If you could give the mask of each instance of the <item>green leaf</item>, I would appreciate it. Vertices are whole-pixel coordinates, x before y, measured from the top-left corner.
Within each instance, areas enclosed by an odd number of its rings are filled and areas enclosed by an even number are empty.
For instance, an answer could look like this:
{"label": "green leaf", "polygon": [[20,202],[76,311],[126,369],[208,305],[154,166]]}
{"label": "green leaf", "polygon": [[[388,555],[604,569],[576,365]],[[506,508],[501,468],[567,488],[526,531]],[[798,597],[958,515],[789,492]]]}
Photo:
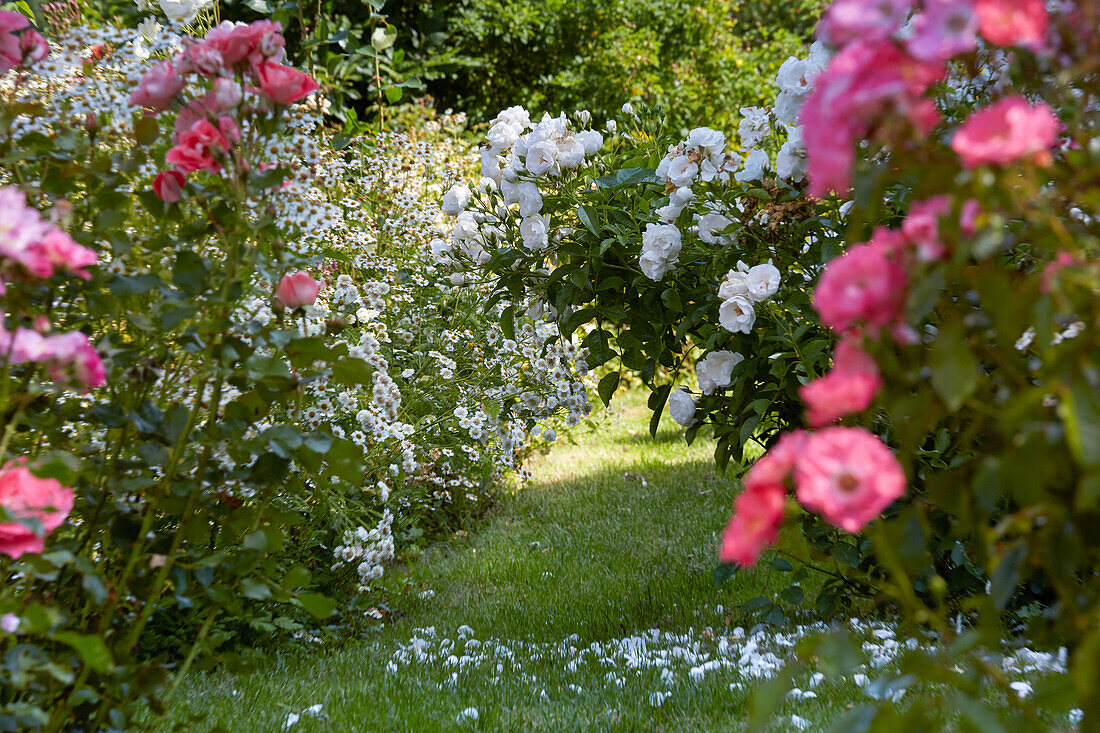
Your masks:
{"label": "green leaf", "polygon": [[1079,378],[1070,384],[1058,406],[1058,413],[1066,427],[1067,437],[1075,458],[1088,468],[1100,465],[1100,407],[1097,393],[1089,387],[1083,378]]}
{"label": "green leaf", "polygon": [[380,26],[374,30],[371,36],[371,45],[376,51],[380,52],[390,47],[395,43],[397,36],[397,31],[395,27],[388,25]]}
{"label": "green leaf", "polygon": [[343,357],[336,362],[333,367],[333,378],[342,383],[350,385],[363,384],[369,384],[372,380],[373,371],[369,364],[361,359],[350,357]]}
{"label": "green leaf", "polygon": [[393,104],[397,103],[402,97],[402,89],[392,84],[384,89],[384,93],[387,101]]}
{"label": "green leaf", "polygon": [[54,640],[67,645],[76,650],[82,661],[97,672],[108,672],[113,666],[111,655],[102,639],[97,635],[82,635],[67,630],[53,635]]}
{"label": "green leaf", "polygon": [[268,543],[266,533],[262,530],[258,530],[247,535],[243,539],[243,548],[248,549],[262,551],[266,549]]}
{"label": "green leaf", "polygon": [[243,578],[241,585],[241,591],[244,596],[256,600],[264,600],[271,597],[272,593],[270,589],[265,583],[247,578]]}
{"label": "green leaf", "polygon": [[578,218],[585,227],[587,229],[594,235],[598,235],[598,229],[596,225],[593,211],[590,207],[580,206],[577,210]]}
{"label": "green leaf", "polygon": [[611,372],[604,376],[600,381],[597,388],[598,394],[606,406],[609,406],[613,396],[618,387],[620,379],[620,372]]}
{"label": "green leaf", "polygon": [[997,609],[1004,610],[1020,582],[1022,564],[1027,555],[1027,545],[1021,542],[1013,545],[1001,558],[993,572],[990,581],[990,594]]}
{"label": "green leaf", "polygon": [[337,605],[335,601],[319,593],[305,592],[296,594],[295,599],[300,606],[316,618],[320,619],[324,619],[332,615]]}
{"label": "green leaf", "polygon": [[177,254],[172,277],[174,284],[189,295],[197,295],[205,291],[205,281],[207,274],[207,269],[202,257],[190,250],[183,250]]}
{"label": "green leaf", "polygon": [[979,363],[967,345],[961,320],[947,322],[940,330],[931,348],[932,383],[937,392],[944,400],[950,410],[957,410],[966,398],[973,394],[977,386]]}

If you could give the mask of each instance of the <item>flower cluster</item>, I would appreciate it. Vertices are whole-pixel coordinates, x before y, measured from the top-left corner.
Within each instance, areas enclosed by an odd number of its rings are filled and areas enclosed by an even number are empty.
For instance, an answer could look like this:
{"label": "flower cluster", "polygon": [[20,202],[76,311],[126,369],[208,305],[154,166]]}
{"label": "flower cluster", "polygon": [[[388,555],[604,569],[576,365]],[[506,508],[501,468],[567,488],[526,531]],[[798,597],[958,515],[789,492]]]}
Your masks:
{"label": "flower cluster", "polygon": [[[183,106],[175,121],[175,146],[166,154],[166,160],[180,174],[185,175],[199,171],[220,172],[234,145],[240,141],[240,119],[266,107],[293,104],[317,90],[317,84],[309,75],[282,63],[285,45],[280,23],[264,20],[246,24],[224,23],[210,30],[202,41],[190,42],[172,59],[162,61],[144,74],[137,89],[130,96],[131,104],[164,112],[172,101],[181,101]],[[192,77],[209,86],[205,94],[184,102],[179,97]],[[179,178],[162,179],[161,194],[178,200],[177,188],[182,185]]]}
{"label": "flower cluster", "polygon": [[[904,128],[887,133],[890,120],[906,122],[903,126],[923,139],[940,121],[940,112],[925,92],[948,74],[946,63],[976,51],[982,38],[996,46],[1039,47],[1045,42],[1049,23],[1044,0],[967,0],[961,3],[942,0],[873,2],[869,0],[844,0],[832,3],[818,29],[819,39],[839,50],[816,80],[799,117],[804,128],[812,195],[849,189],[857,144],[870,133],[908,135]],[[1044,103],[1032,104],[1019,96],[996,101],[985,109],[975,111],[953,136],[951,146],[967,168],[985,164],[1004,164],[1023,159],[1048,160],[1060,126],[1050,106]]]}
{"label": "flower cluster", "polygon": [[718,296],[722,302],[719,311],[719,320],[723,328],[732,333],[749,333],[756,321],[755,306],[777,293],[781,282],[781,274],[773,264],[766,263],[750,267],[739,260],[736,269],[731,269],[718,288]]}
{"label": "flower cluster", "polygon": [[722,561],[753,565],[763,549],[775,542],[783,517],[788,481],[793,479],[797,499],[805,508],[821,513],[827,521],[849,532],[857,532],[904,492],[906,484],[905,475],[890,449],[876,436],[861,428],[831,427],[812,433],[798,431],[785,434],[771,450],[754,464],[744,478],[744,489],[735,502],[735,512],[723,535],[719,556]]}

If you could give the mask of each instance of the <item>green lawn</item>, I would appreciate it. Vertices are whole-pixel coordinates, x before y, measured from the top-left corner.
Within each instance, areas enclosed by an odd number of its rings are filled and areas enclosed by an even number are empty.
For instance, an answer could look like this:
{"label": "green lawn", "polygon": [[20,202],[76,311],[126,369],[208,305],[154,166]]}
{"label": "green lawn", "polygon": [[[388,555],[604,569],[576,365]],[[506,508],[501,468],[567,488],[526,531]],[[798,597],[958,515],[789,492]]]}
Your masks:
{"label": "green lawn", "polygon": [[[282,730],[291,713],[299,715],[294,731],[569,730],[731,730],[744,724],[748,686],[742,652],[776,665],[790,652],[784,637],[768,631],[759,649],[738,625],[746,620],[728,611],[750,597],[774,594],[786,584],[784,575],[766,566],[741,572],[719,588],[712,579],[717,543],[736,489],[733,481],[716,473],[708,440],[687,447],[670,420],[654,442],[646,430],[648,414],[641,399],[630,395],[601,429],[534,461],[535,482],[505,498],[489,517],[471,531],[430,549],[408,567],[389,569],[383,583],[397,620],[371,638],[333,650],[317,646],[271,654],[259,671],[242,677],[221,673],[192,676],[182,687],[170,720],[192,730],[269,731]],[[794,681],[809,694],[786,701],[777,725],[779,730],[816,729],[867,697],[852,678],[811,680],[808,672]],[[320,704],[318,716],[302,713]],[[476,708],[477,718],[460,714]]]}

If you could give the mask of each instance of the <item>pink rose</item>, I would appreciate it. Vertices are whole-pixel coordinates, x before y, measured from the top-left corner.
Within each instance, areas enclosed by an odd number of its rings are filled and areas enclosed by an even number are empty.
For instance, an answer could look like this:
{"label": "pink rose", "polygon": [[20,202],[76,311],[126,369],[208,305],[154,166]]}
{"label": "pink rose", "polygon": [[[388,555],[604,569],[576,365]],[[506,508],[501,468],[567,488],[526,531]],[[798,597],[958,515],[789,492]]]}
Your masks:
{"label": "pink rose", "polygon": [[285,308],[294,309],[314,303],[323,284],[312,278],[305,270],[284,275],[281,280],[276,293],[276,298]]}
{"label": "pink rose", "polygon": [[155,194],[163,201],[170,203],[178,202],[181,198],[186,181],[184,175],[174,170],[159,172],[154,181],[153,186]]}
{"label": "pink rose", "polygon": [[230,145],[220,130],[207,120],[199,120],[180,136],[178,144],[167,152],[165,160],[181,173],[186,174],[203,170],[207,170],[216,173],[222,169],[222,163],[215,157],[222,155],[228,151]]}
{"label": "pink rose", "polygon": [[1031,104],[1024,96],[1014,95],[1000,100],[974,113],[959,127],[951,141],[951,147],[960,157],[965,168],[974,168],[986,163],[1004,165],[1020,159],[1029,159],[1040,165],[1048,165],[1052,162],[1051,147],[1056,143],[1061,123],[1047,103]]}
{"label": "pink rose", "polygon": [[782,521],[786,492],[782,486],[771,485],[753,489],[747,488],[735,499],[734,512],[723,534],[718,558],[725,563],[735,562],[743,566],[753,566],[764,549],[775,542]]}
{"label": "pink rose", "polygon": [[939,195],[926,200],[913,202],[908,215],[902,224],[902,230],[911,245],[915,247],[918,259],[927,262],[939,260],[945,255],[946,248],[939,237],[939,219],[951,212],[952,199],[947,195]]}
{"label": "pink rose", "polygon": [[49,54],[49,45],[45,38],[38,32],[34,30],[27,30],[22,35],[20,39],[20,47],[22,55],[22,64],[27,66],[45,59]]}
{"label": "pink rose", "polygon": [[905,271],[891,255],[895,251],[898,235],[881,227],[870,242],[851,247],[840,257],[829,262],[821,276],[813,296],[813,304],[823,323],[842,333],[860,324],[874,329],[890,324],[900,317],[904,303],[907,278]]}
{"label": "pink rose", "polygon": [[97,264],[98,258],[95,251],[78,244],[72,239],[70,235],[57,227],[53,227],[44,238],[37,242],[34,249],[40,261],[48,266],[50,275],[57,270],[63,270],[76,275],[86,280],[90,279],[90,275],[86,272],[85,268]]}
{"label": "pink rose", "polygon": [[810,427],[818,428],[829,424],[846,415],[861,412],[870,405],[881,386],[882,382],[877,365],[873,358],[861,349],[855,338],[849,336],[839,341],[834,356],[834,366],[830,372],[801,387],[799,393],[807,408],[806,419]]}
{"label": "pink rose", "polygon": [[859,531],[905,492],[906,478],[901,466],[892,452],[878,437],[863,428],[845,427],[831,427],[812,434],[807,438],[795,469],[796,497],[805,507],[820,514],[829,522],[850,533]]}
{"label": "pink rose", "polygon": [[47,370],[55,381],[64,382],[75,382],[89,388],[99,387],[105,383],[106,373],[101,359],[85,333],[78,331],[64,333],[45,337],[45,347],[48,353]]}
{"label": "pink rose", "polygon": [[981,35],[994,44],[1002,46],[1029,46],[1036,47],[1042,44],[1046,37],[1048,25],[1048,15],[1043,0],[975,0],[975,8],[979,21]]}
{"label": "pink rose", "polygon": [[887,39],[900,28],[914,4],[914,0],[835,0],[827,9],[816,32],[819,39],[833,46],[842,46],[852,41],[859,40],[871,41]]}
{"label": "pink rose", "polygon": [[188,67],[205,76],[216,77],[225,67],[225,63],[221,54],[217,49],[209,44],[194,44],[187,48],[186,53]]}
{"label": "pink rose", "polygon": [[0,74],[4,74],[11,69],[17,67],[22,64],[24,53],[19,36],[15,33],[29,27],[29,20],[20,13],[13,11],[0,11]]}
{"label": "pink rose", "polygon": [[821,197],[832,190],[845,191],[849,187],[855,146],[883,116],[903,114],[922,135],[939,119],[934,106],[922,98],[923,92],[945,74],[943,64],[914,59],[889,41],[856,41],[843,48],[816,79],[800,113],[810,181],[809,194]]}
{"label": "pink rose", "polygon": [[916,17],[913,23],[914,34],[905,43],[907,51],[916,58],[929,61],[944,61],[956,55],[969,52],[976,48],[978,25],[978,19],[970,0],[925,0],[923,11]]}
{"label": "pink rose", "polygon": [[241,103],[243,96],[243,92],[239,83],[231,78],[219,78],[214,81],[214,99],[217,109],[224,111],[229,111],[237,108]]}
{"label": "pink rose", "polygon": [[277,104],[287,105],[298,101],[318,89],[316,81],[307,74],[290,67],[268,61],[264,61],[256,66],[255,70],[260,90],[270,99]]}
{"label": "pink rose", "polygon": [[169,103],[183,88],[185,84],[184,79],[179,76],[171,60],[165,60],[155,66],[144,74],[137,89],[130,95],[130,105],[149,107],[157,111],[162,111],[166,109]]}
{"label": "pink rose", "polygon": [[0,523],[0,552],[16,559],[26,552],[41,553],[45,548],[44,538],[63,523],[73,507],[75,495],[73,491],[63,486],[55,479],[44,479],[36,477],[24,466],[10,464],[0,471],[0,506],[11,516],[17,519],[37,519],[42,525],[42,535],[18,521]]}
{"label": "pink rose", "polygon": [[777,443],[755,462],[742,479],[746,489],[760,488],[768,486],[783,486],[793,469],[806,434],[804,431],[796,430],[782,435]]}
{"label": "pink rose", "polygon": [[259,63],[264,57],[278,61],[282,59],[285,42],[281,33],[282,27],[280,23],[266,20],[260,20],[247,25],[224,22],[207,33],[204,44],[218,51],[227,66],[232,66],[252,57],[256,58]]}

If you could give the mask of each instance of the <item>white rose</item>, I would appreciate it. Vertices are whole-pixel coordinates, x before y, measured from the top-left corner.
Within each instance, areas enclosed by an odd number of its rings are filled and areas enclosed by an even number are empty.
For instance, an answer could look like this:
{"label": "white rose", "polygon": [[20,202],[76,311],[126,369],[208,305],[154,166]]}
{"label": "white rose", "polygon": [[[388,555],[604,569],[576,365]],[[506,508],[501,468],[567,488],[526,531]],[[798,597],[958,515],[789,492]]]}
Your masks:
{"label": "white rose", "polygon": [[759,149],[754,149],[747,157],[743,163],[742,170],[735,174],[734,177],[739,182],[759,181],[763,180],[765,171],[770,170],[770,160],[767,153],[763,150]]}
{"label": "white rose", "polygon": [[712,351],[696,364],[696,372],[700,389],[704,394],[711,395],[716,388],[728,386],[731,381],[733,368],[745,359],[740,353],[727,351]]}
{"label": "white rose", "polygon": [[807,60],[790,57],[781,66],[777,75],[777,82],[781,91],[799,95],[807,94],[812,89],[812,82],[820,70]]}
{"label": "white rose", "polygon": [[603,143],[603,137],[597,130],[586,130],[576,133],[575,137],[582,145],[586,155],[590,156],[601,150]]}
{"label": "white rose", "polygon": [[192,21],[200,12],[211,4],[211,0],[159,0],[159,4],[162,10],[169,19],[176,23],[186,24]]}
{"label": "white rose", "polygon": [[549,172],[555,172],[557,160],[557,145],[549,141],[542,141],[533,144],[528,147],[525,163],[526,168],[532,175],[539,176]]}
{"label": "white rose", "polygon": [[697,163],[693,162],[685,155],[680,155],[670,161],[667,170],[667,179],[674,185],[678,187],[690,187],[693,182],[698,178],[699,171],[699,167]]}
{"label": "white rose", "polygon": [[797,182],[803,179],[807,170],[806,153],[802,139],[802,131],[800,127],[794,126],[788,126],[788,139],[781,148],[777,155],[776,164],[777,173],[782,179]]}
{"label": "white rose", "polygon": [[516,201],[519,205],[519,212],[522,217],[529,217],[540,212],[543,205],[543,200],[540,192],[537,186],[531,182],[522,182],[516,186]]}
{"label": "white rose", "polygon": [[693,397],[685,388],[681,387],[671,393],[668,400],[669,413],[673,420],[683,427],[688,428],[695,423],[695,417],[696,405]]}
{"label": "white rose", "polygon": [[634,108],[630,102],[627,102],[622,105],[621,110],[623,114],[628,115],[634,115]]}
{"label": "white rose", "polygon": [[773,108],[776,120],[780,123],[790,125],[797,124],[799,114],[804,98],[803,96],[792,94],[788,92],[781,92],[777,97]]}
{"label": "white rose", "polygon": [[726,141],[726,137],[722,132],[706,127],[691,129],[685,141],[686,148],[695,148],[700,149],[706,152],[708,156],[713,155],[719,155],[724,152]]}
{"label": "white rose", "polygon": [[470,189],[463,183],[455,183],[442,198],[442,209],[447,215],[456,216],[466,209],[470,201],[471,195]]}
{"label": "white rose", "polygon": [[509,179],[506,174],[502,179],[500,186],[500,191],[505,205],[513,204],[519,202],[519,188],[520,184],[516,183],[514,179]]}
{"label": "white rose", "polygon": [[759,144],[767,135],[770,130],[767,110],[759,107],[745,107],[740,110],[742,117],[738,130],[742,145],[747,148],[752,148]]}
{"label": "white rose", "polygon": [[660,222],[671,224],[675,222],[679,217],[683,210],[683,206],[678,206],[671,202],[659,208],[654,212]]}
{"label": "white rose", "polygon": [[780,271],[773,265],[765,263],[750,268],[745,277],[749,298],[756,302],[761,302],[775,294],[779,287],[781,280]]}
{"label": "white rose", "polygon": [[529,249],[533,251],[539,251],[548,247],[548,217],[541,215],[534,215],[525,218],[521,221],[520,228],[520,232],[524,245]]}
{"label": "white rose", "polygon": [[583,144],[574,136],[570,136],[560,141],[557,145],[557,155],[556,159],[558,166],[563,169],[569,169],[578,167],[584,162],[585,152]]}
{"label": "white rose", "polygon": [[499,182],[501,177],[501,162],[499,157],[495,152],[490,149],[482,149],[480,153],[481,161],[481,174],[482,176]]}
{"label": "white rose", "polygon": [[678,258],[682,245],[680,232],[673,224],[661,224],[649,223],[646,227],[642,237],[643,242],[640,263],[643,273],[651,280],[658,281],[668,272],[672,270]]}
{"label": "white rose", "polygon": [[671,192],[670,199],[670,203],[677,206],[682,207],[686,206],[692,199],[695,195],[691,188],[687,187],[680,187]]}
{"label": "white rose", "polygon": [[617,130],[617,122],[613,119],[609,119],[606,124],[607,131],[611,134],[615,134]]}
{"label": "white rose", "polygon": [[735,333],[739,332],[747,334],[751,331],[756,319],[754,306],[751,300],[745,296],[737,295],[727,300],[720,306],[719,315],[719,321],[723,328]]}
{"label": "white rose", "polygon": [[718,292],[719,299],[728,300],[736,296],[747,296],[748,292],[747,277],[746,279],[747,267],[743,268],[731,269],[719,287]]}
{"label": "white rose", "polygon": [[453,236],[458,240],[463,241],[471,239],[477,236],[479,229],[478,224],[473,213],[468,211],[464,211],[457,216],[453,232]]}
{"label": "white rose", "polygon": [[531,125],[529,112],[521,106],[516,105],[500,112],[491,122],[494,125],[503,123],[518,128],[523,129]]}
{"label": "white rose", "polygon": [[698,224],[698,234],[700,239],[707,244],[729,244],[729,237],[720,235],[721,232],[733,223],[732,220],[721,214],[717,213],[709,213],[700,218]]}
{"label": "white rose", "polygon": [[487,134],[487,139],[494,152],[501,153],[511,148],[519,137],[520,129],[513,125],[505,122],[499,122],[491,127]]}
{"label": "white rose", "polygon": [[436,238],[429,243],[430,250],[434,258],[438,261],[444,259],[444,256],[451,251],[451,245],[442,239]]}
{"label": "white rose", "polygon": [[589,111],[585,109],[580,109],[575,111],[575,115],[582,125],[587,125],[591,119],[591,115]]}

